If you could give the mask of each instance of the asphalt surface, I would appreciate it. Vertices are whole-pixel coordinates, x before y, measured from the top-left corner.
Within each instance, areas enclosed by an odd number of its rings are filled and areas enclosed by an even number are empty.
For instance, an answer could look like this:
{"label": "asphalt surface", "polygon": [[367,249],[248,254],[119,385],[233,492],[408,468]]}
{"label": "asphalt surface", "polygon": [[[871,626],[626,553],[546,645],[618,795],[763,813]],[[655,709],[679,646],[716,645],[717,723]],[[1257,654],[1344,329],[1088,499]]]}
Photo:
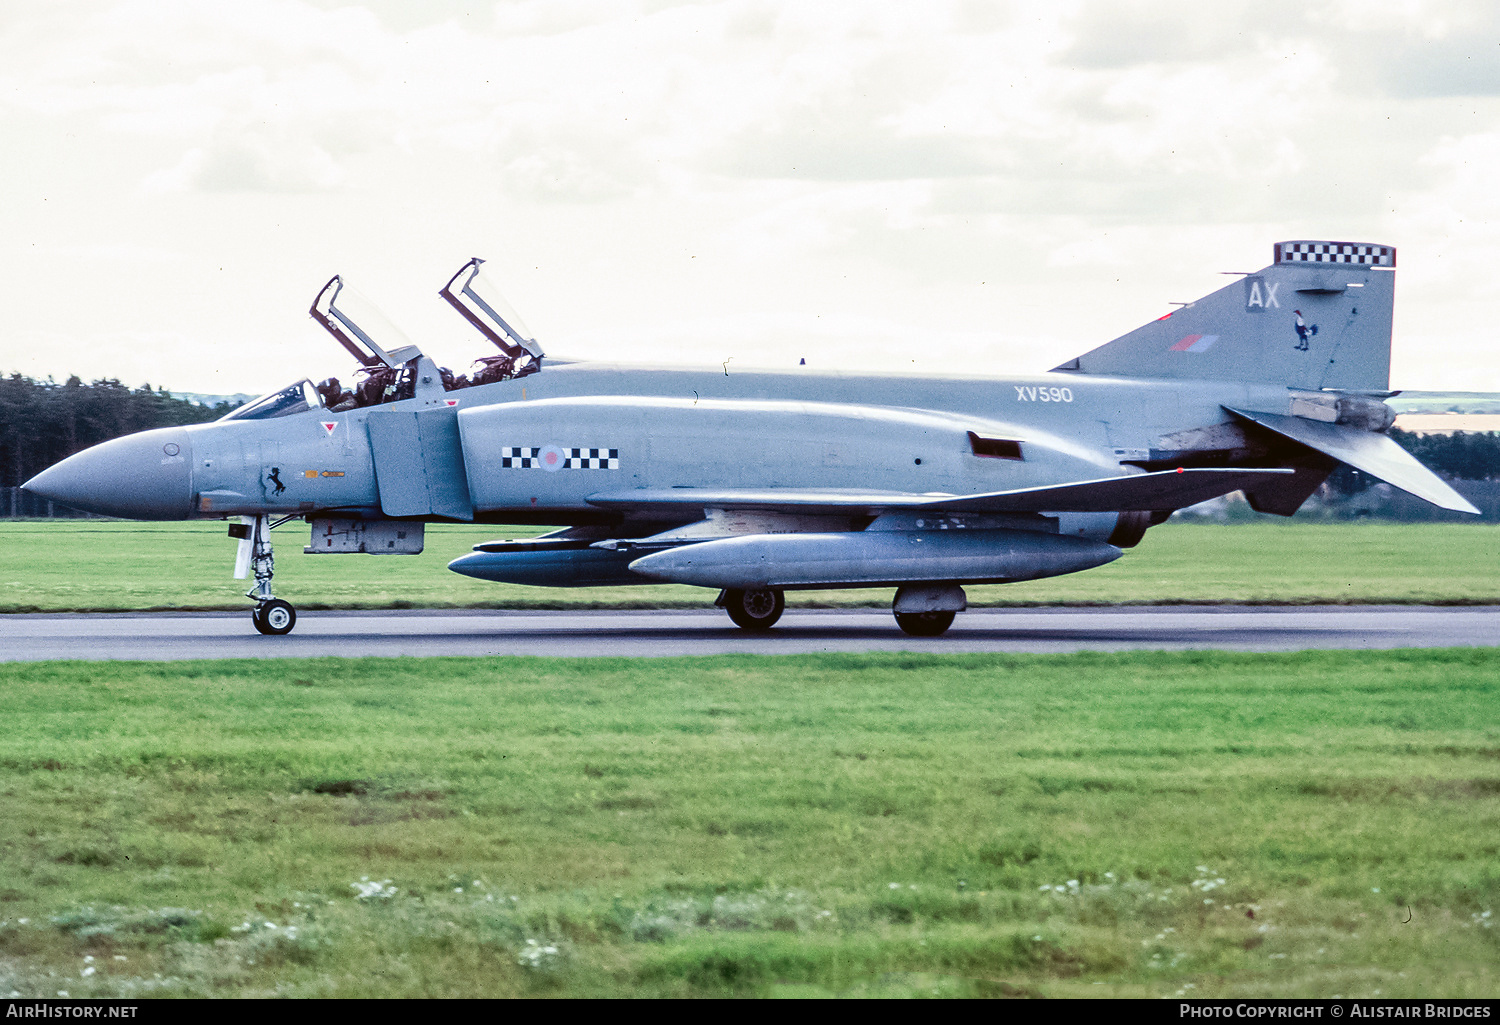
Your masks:
{"label": "asphalt surface", "polygon": [[1500,607],[1348,606],[1304,607],[1159,607],[986,609],[960,614],[946,636],[927,640],[901,634],[889,612],[874,609],[788,611],[774,630],[758,635],[733,627],[722,612],[706,610],[532,612],[424,610],[302,613],[292,635],[266,638],[255,632],[247,613],[24,614],[0,616],[0,661],[79,660],[165,660],[250,657],[506,655],[651,657],[732,653],[776,654],[883,651],[991,652],[1062,652],[1127,649],[1280,651],[1500,645]]}

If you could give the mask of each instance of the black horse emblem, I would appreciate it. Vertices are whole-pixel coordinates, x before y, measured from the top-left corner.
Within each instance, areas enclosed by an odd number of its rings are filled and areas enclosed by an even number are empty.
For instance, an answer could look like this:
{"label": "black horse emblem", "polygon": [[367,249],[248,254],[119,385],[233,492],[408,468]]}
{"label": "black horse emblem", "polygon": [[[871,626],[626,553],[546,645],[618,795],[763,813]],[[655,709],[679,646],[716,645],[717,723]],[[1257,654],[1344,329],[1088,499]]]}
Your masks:
{"label": "black horse emblem", "polygon": [[285,490],[285,486],[279,477],[279,467],[273,467],[270,471],[267,477],[267,481],[275,486],[274,495],[280,496]]}

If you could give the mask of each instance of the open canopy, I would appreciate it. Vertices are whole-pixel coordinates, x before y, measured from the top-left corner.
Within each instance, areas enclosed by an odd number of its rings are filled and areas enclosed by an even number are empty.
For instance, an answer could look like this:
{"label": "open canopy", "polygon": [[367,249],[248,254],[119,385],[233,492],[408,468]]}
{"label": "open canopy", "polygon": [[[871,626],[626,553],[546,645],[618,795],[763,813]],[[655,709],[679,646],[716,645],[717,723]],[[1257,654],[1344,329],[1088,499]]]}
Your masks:
{"label": "open canopy", "polygon": [[475,257],[465,264],[440,291],[440,296],[450,303],[464,318],[513,360],[528,356],[538,361],[544,354],[516,313],[504,299],[498,289],[481,274],[482,259]]}
{"label": "open canopy", "polygon": [[346,286],[340,275],[335,275],[319,293],[310,309],[310,315],[366,368],[384,366],[394,368],[421,354],[416,346],[375,305],[354,289]]}

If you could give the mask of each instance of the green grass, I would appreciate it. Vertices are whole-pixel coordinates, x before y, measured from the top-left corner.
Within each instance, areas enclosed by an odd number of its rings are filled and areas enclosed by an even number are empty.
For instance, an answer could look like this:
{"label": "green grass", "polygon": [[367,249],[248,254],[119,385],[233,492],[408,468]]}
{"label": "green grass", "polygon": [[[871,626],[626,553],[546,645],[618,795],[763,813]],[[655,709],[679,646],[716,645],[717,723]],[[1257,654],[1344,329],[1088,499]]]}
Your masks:
{"label": "green grass", "polygon": [[1090,654],[1065,656],[887,655],[652,660],[410,659],[0,665],[6,712],[0,752],[0,994],[48,995],[740,995],[1497,996],[1500,988],[1500,750],[1500,648],[1413,652]]}
{"label": "green grass", "polygon": [[[1263,521],[1243,525],[1167,524],[1150,530],[1143,543],[1109,566],[1079,574],[1019,584],[969,588],[973,605],[1159,603],[1500,603],[1500,526],[1460,524],[1319,523]],[[220,522],[145,524],[91,520],[0,522],[0,612],[153,609],[244,609],[247,583],[230,579],[235,548]],[[306,527],[289,525],[278,532],[276,592],[304,609],[422,607],[577,608],[706,607],[715,596],[711,590],[671,585],[605,588],[561,589],[494,584],[448,572],[446,563],[485,539],[534,535],[536,528],[430,525],[421,556],[305,556]],[[888,606],[890,589],[791,593],[792,606]]]}

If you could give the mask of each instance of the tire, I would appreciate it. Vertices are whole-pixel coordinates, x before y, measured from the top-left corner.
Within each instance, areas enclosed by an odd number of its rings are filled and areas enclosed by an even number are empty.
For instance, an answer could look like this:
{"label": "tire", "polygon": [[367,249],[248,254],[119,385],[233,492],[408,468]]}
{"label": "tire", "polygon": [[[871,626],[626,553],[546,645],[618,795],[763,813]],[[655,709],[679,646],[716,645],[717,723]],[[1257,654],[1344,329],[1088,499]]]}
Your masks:
{"label": "tire", "polygon": [[946,632],[954,620],[956,613],[952,611],[943,612],[894,613],[898,625],[903,632],[911,636],[922,637],[937,637]]}
{"label": "tire", "polygon": [[252,614],[252,619],[258,631],[266,635],[284,635],[291,632],[296,622],[296,611],[290,603],[280,599],[272,599],[258,605]]}
{"label": "tire", "polygon": [[781,617],[785,606],[783,590],[775,589],[754,589],[750,590],[726,590],[724,597],[724,606],[732,621],[738,626],[746,630],[761,631],[769,630]]}

